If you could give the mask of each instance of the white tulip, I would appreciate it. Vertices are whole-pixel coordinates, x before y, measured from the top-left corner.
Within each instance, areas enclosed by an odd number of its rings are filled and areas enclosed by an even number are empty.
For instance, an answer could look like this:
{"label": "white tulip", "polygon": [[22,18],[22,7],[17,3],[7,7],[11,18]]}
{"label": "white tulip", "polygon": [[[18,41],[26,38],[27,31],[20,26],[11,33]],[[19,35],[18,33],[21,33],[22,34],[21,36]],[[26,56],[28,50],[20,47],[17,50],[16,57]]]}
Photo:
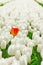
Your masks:
{"label": "white tulip", "polygon": [[31,56],[30,52],[27,52],[26,55],[28,64],[29,63],[31,62]]}
{"label": "white tulip", "polygon": [[43,61],[41,61],[41,65],[43,65]]}
{"label": "white tulip", "polygon": [[12,64],[15,59],[16,61],[16,59],[13,55],[13,57],[6,58],[5,60],[7,61],[8,65]]}
{"label": "white tulip", "polygon": [[15,54],[16,59],[19,59],[21,56],[20,50],[17,50]]}
{"label": "white tulip", "polygon": [[7,43],[4,39],[1,43],[1,48],[4,49],[6,48]]}
{"label": "white tulip", "polygon": [[42,44],[38,44],[37,51],[40,52],[41,52],[41,49],[43,49],[43,45]]}
{"label": "white tulip", "polygon": [[8,65],[7,61],[5,59],[1,59],[0,61],[0,65]]}
{"label": "white tulip", "polygon": [[16,51],[16,49],[14,45],[10,45],[8,49],[8,54],[11,55],[15,55]]}
{"label": "white tulip", "polygon": [[13,65],[20,65],[19,61],[15,60],[14,61],[12,64]]}
{"label": "white tulip", "polygon": [[20,65],[27,65],[27,60],[26,55],[24,55],[20,57]]}

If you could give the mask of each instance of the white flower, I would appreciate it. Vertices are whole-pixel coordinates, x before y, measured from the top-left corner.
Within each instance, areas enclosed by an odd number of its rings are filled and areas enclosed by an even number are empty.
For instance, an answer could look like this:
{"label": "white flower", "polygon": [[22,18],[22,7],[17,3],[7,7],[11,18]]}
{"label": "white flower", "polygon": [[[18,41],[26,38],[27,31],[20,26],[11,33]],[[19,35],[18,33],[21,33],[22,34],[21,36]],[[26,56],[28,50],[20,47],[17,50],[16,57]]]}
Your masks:
{"label": "white flower", "polygon": [[19,59],[21,56],[20,50],[17,50],[15,54],[16,59]]}
{"label": "white flower", "polygon": [[27,65],[27,60],[26,55],[24,55],[20,57],[20,65]]}
{"label": "white flower", "polygon": [[15,46],[17,50],[20,50],[21,48],[21,44],[19,43],[17,44],[16,42],[16,46]]}
{"label": "white flower", "polygon": [[12,64],[14,60],[15,62],[16,58],[14,56],[12,57],[6,58],[5,60],[7,61],[8,65]]}
{"label": "white flower", "polygon": [[2,58],[0,61],[0,65],[8,65],[7,61],[6,60]]}
{"label": "white flower", "polygon": [[19,39],[18,37],[14,37],[11,41],[11,44],[16,44]]}
{"label": "white flower", "polygon": [[5,3],[10,1],[12,0],[0,0],[0,2]]}
{"label": "white flower", "polygon": [[14,45],[10,45],[8,49],[8,54],[13,56],[14,54],[15,56],[16,51],[16,47]]}
{"label": "white flower", "polygon": [[20,65],[19,61],[15,60],[14,61],[12,64],[13,65]]}
{"label": "white flower", "polygon": [[[4,35],[4,38],[8,44],[9,41],[14,37],[10,34],[10,32],[6,32],[6,35],[5,32],[3,34],[2,36]],[[5,34],[5,35],[4,34]]]}
{"label": "white flower", "polygon": [[42,37],[40,37],[36,32],[34,33],[33,34],[33,38],[35,45],[42,43],[43,39],[42,41]]}
{"label": "white flower", "polygon": [[1,49],[5,49],[7,44],[8,43],[4,40],[2,40],[1,45]]}
{"label": "white flower", "polygon": [[25,46],[22,50],[22,54],[26,54],[28,51],[31,55],[32,52],[32,49]]}
{"label": "white flower", "polygon": [[3,38],[4,37],[0,36],[0,44],[2,42]]}
{"label": "white flower", "polygon": [[5,25],[3,21],[0,19],[0,27],[3,27]]}
{"label": "white flower", "polygon": [[34,44],[33,40],[28,39],[27,42],[27,47],[31,47],[31,49],[34,45]]}
{"label": "white flower", "polygon": [[31,55],[30,52],[27,52],[26,55],[28,64],[29,62],[30,64],[31,59]]}
{"label": "white flower", "polygon": [[41,61],[41,65],[43,65],[43,61]]}
{"label": "white flower", "polygon": [[[9,42],[10,40],[11,44],[8,48],[8,54],[12,57],[4,59],[2,57],[2,51],[0,51],[0,65],[27,65],[27,63],[30,63],[31,59],[31,57],[33,46],[38,45],[37,51],[40,52],[42,59],[43,60],[43,7],[39,6],[35,1],[31,0],[26,0],[28,1],[24,0],[18,0],[20,1],[16,0],[0,0],[1,3],[6,5],[0,6],[0,45],[1,49],[6,49],[6,46]],[[17,36],[12,36],[14,35],[10,34],[10,31],[12,27],[18,27],[19,28],[19,32],[18,32]],[[27,37],[27,35],[29,31],[32,31],[33,33],[32,40]],[[41,65],[43,65],[43,62],[42,60]],[[40,36],[40,32],[42,36],[41,38]],[[37,1],[42,2],[42,0],[38,1],[40,0]]]}
{"label": "white flower", "polygon": [[42,44],[38,44],[37,51],[40,52],[41,52],[42,48],[43,50],[43,45]]}
{"label": "white flower", "polygon": [[28,34],[28,30],[21,30],[22,34],[28,35],[26,34]]}
{"label": "white flower", "polygon": [[18,38],[19,36],[19,38],[23,36],[22,32],[20,30],[17,36]]}
{"label": "white flower", "polygon": [[21,50],[21,54],[25,54],[23,52],[23,50],[25,47],[25,45],[21,45],[20,52]]}

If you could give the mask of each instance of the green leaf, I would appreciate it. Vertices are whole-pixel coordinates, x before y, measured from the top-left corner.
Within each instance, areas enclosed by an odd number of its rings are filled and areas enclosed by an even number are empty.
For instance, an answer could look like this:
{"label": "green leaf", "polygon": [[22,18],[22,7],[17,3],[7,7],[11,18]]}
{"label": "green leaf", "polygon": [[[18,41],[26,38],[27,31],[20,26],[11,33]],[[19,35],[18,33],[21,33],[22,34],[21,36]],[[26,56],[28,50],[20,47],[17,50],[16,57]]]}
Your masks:
{"label": "green leaf", "polygon": [[0,6],[3,6],[4,4],[0,2]]}
{"label": "green leaf", "polygon": [[0,49],[2,50],[2,55],[3,58],[7,58],[11,56],[8,55],[8,47],[10,46],[11,42],[9,42],[6,47],[7,48],[3,50],[4,49]]}
{"label": "green leaf", "polygon": [[5,58],[9,57],[9,56],[6,49],[4,50],[2,50],[2,57]]}
{"label": "green leaf", "polygon": [[28,32],[27,37],[29,37],[31,40],[32,38],[33,33],[32,32]]}
{"label": "green leaf", "polygon": [[41,57],[40,53],[37,52],[37,46],[33,47],[31,59],[31,63],[27,65],[41,65],[42,58]]}
{"label": "green leaf", "polygon": [[43,3],[40,2],[36,0],[34,1],[36,2],[41,6],[43,7]]}
{"label": "green leaf", "polygon": [[11,45],[11,41],[7,44],[6,49],[9,49],[7,48]]}

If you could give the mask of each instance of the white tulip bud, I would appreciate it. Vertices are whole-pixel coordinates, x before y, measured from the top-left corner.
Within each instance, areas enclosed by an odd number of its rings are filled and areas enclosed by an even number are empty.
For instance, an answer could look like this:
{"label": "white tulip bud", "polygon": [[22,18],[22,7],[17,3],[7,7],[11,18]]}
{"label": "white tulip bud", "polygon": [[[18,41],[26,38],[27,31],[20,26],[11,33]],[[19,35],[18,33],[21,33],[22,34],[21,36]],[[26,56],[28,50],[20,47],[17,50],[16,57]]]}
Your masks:
{"label": "white tulip bud", "polygon": [[42,60],[41,65],[43,65],[43,61]]}
{"label": "white tulip bud", "polygon": [[20,50],[17,50],[15,55],[16,59],[19,59],[21,56]]}
{"label": "white tulip bud", "polygon": [[26,55],[24,55],[20,57],[20,65],[27,65],[27,60]]}
{"label": "white tulip bud", "polygon": [[5,49],[7,44],[5,40],[4,39],[1,43],[1,48],[4,49]]}
{"label": "white tulip bud", "polygon": [[8,64],[8,65],[12,64],[14,60],[15,60],[17,59],[13,56],[14,57],[6,58],[6,60]]}
{"label": "white tulip bud", "polygon": [[14,61],[12,64],[13,65],[20,65],[19,61],[15,60]]}
{"label": "white tulip bud", "polygon": [[42,44],[38,44],[37,51],[40,52],[41,52],[41,49],[43,49],[43,45]]}
{"label": "white tulip bud", "polygon": [[7,61],[5,59],[1,59],[0,61],[0,65],[8,65]]}
{"label": "white tulip bud", "polygon": [[28,64],[29,62],[30,64],[31,59],[31,55],[30,52],[27,52],[26,55]]}
{"label": "white tulip bud", "polygon": [[16,51],[16,49],[14,45],[10,45],[10,47],[8,49],[8,54],[11,55],[15,55]]}

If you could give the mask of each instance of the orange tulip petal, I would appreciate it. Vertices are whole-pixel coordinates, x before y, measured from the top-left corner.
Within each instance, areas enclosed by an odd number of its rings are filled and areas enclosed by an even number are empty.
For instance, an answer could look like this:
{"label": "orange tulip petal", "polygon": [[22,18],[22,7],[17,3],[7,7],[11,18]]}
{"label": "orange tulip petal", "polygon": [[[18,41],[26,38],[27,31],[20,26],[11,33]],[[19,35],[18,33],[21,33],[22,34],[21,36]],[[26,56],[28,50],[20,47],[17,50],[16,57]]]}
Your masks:
{"label": "orange tulip petal", "polygon": [[13,36],[16,36],[18,34],[19,30],[18,28],[12,28],[10,32]]}

